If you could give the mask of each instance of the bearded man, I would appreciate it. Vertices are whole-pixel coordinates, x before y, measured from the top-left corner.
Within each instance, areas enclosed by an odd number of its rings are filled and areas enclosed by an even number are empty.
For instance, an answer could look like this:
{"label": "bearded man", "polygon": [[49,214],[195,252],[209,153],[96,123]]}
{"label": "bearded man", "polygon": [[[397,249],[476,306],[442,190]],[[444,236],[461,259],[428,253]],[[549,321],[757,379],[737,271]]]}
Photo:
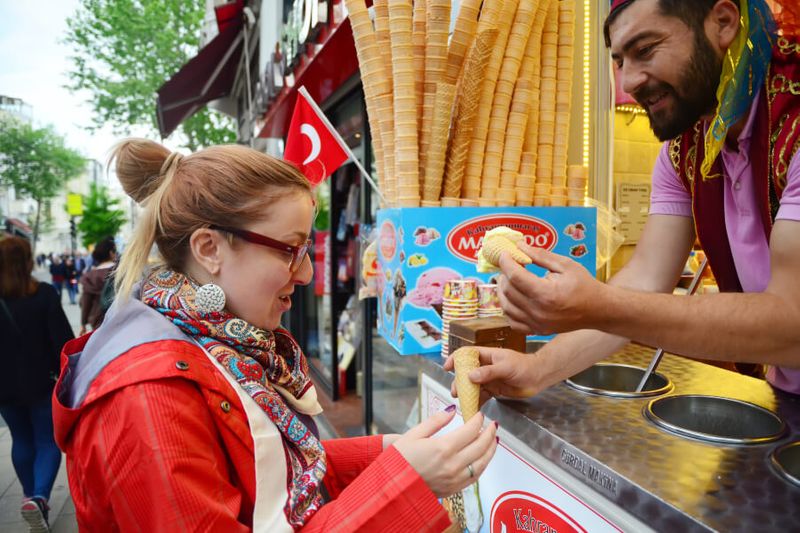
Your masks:
{"label": "bearded man", "polygon": [[[534,263],[550,271],[543,279],[532,274],[506,256],[501,259],[501,303],[513,326],[532,334],[562,333],[533,355],[498,349],[481,349],[481,365],[469,377],[494,395],[527,397],[575,374],[615,352],[631,340],[690,357],[738,363],[768,364],[767,380],[775,387],[800,395],[800,117],[800,43],[795,39],[799,9],[796,0],[784,2],[780,32],[776,29],[770,9],[763,0],[614,0],[605,28],[606,43],[621,74],[624,88],[646,111],[655,135],[665,143],[654,168],[650,215],[632,260],[606,284],[599,282],[577,263],[540,249],[523,247]],[[722,293],[685,297],[671,295],[696,237],[700,240]]]}

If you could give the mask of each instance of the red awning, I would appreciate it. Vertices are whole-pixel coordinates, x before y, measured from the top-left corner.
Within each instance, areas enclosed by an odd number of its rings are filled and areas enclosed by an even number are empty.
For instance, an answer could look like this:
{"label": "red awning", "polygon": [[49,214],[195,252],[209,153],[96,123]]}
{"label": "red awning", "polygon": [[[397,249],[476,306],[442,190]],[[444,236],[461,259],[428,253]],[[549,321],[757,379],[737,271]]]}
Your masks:
{"label": "red awning", "polygon": [[167,137],[184,121],[210,101],[229,95],[235,80],[239,59],[243,49],[242,17],[243,1],[237,0],[216,8],[220,33],[204,47],[169,80],[157,92],[157,120],[162,137]]}
{"label": "red awning", "polygon": [[17,231],[30,235],[33,233],[33,229],[29,225],[22,221],[16,218],[8,217],[5,219],[7,229],[11,232],[11,226],[17,227]]}
{"label": "red awning", "polygon": [[297,91],[300,86],[305,86],[312,98],[319,103],[323,103],[348,80],[359,71],[359,66],[349,17],[337,25],[333,24],[322,32],[316,46],[308,48],[318,50],[310,61],[304,60],[294,73],[296,83],[291,87],[285,87],[265,114],[264,123],[257,137],[285,137],[297,97]]}

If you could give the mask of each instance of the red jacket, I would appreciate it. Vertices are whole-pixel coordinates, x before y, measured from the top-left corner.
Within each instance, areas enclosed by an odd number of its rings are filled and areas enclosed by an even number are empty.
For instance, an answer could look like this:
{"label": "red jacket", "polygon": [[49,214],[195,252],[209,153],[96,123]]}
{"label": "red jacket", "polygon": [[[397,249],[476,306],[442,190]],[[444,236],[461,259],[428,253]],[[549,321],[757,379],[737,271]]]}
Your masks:
{"label": "red jacket", "polygon": [[[81,531],[248,531],[253,529],[253,511],[257,497],[254,446],[244,409],[235,391],[198,346],[180,340],[161,340],[136,346],[108,363],[94,379],[77,409],[63,403],[74,373],[74,365],[64,364],[53,401],[56,441],[66,454],[69,482]],[[327,457],[327,473],[323,483],[331,499],[306,524],[302,531],[442,531],[450,525],[446,512],[418,474],[393,447],[382,452],[382,436],[323,441]],[[67,343],[62,354],[62,362],[75,361],[93,333]]]}

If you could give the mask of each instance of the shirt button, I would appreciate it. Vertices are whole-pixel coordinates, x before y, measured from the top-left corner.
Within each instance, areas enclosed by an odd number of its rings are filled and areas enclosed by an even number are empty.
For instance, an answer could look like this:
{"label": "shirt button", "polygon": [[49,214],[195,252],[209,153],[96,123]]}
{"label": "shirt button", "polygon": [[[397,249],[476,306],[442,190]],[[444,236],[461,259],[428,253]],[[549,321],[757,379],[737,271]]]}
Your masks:
{"label": "shirt button", "polygon": [[737,191],[741,189],[741,183],[740,181],[736,181],[734,184],[734,189]]}
{"label": "shirt button", "polygon": [[223,412],[227,413],[230,412],[231,408],[231,404],[227,401],[222,401],[220,404],[220,406]]}
{"label": "shirt button", "polygon": [[188,370],[189,369],[189,365],[187,362],[183,361],[177,361],[175,365],[177,369],[184,371]]}

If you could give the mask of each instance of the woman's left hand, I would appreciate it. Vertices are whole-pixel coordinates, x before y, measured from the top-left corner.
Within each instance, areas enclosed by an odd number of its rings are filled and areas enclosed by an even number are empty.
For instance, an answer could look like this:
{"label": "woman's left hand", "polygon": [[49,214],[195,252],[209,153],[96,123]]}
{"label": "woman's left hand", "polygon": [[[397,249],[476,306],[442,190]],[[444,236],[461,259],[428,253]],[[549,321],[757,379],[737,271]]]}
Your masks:
{"label": "woman's left hand", "polygon": [[384,434],[382,444],[383,450],[385,450],[389,447],[393,445],[395,441],[401,437],[401,434]]}

